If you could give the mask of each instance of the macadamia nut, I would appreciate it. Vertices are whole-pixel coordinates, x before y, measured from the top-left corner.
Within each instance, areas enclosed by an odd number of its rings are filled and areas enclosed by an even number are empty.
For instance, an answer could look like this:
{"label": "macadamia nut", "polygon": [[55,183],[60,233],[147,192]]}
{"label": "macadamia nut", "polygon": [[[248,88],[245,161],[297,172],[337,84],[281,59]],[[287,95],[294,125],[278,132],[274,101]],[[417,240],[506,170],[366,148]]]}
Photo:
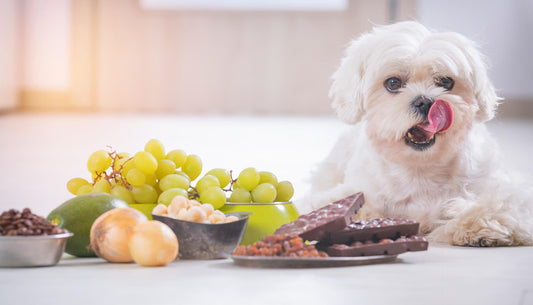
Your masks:
{"label": "macadamia nut", "polygon": [[159,204],[152,210],[152,214],[157,215],[167,215],[168,213],[167,206],[166,206],[163,204]]}
{"label": "macadamia nut", "polygon": [[207,203],[203,204],[195,200],[189,200],[188,198],[181,196],[175,196],[172,200],[168,207],[163,204],[159,204],[153,209],[152,213],[155,215],[163,215],[177,219],[194,222],[215,224],[235,221],[239,219],[234,216],[226,216],[223,212],[214,209],[212,205]]}

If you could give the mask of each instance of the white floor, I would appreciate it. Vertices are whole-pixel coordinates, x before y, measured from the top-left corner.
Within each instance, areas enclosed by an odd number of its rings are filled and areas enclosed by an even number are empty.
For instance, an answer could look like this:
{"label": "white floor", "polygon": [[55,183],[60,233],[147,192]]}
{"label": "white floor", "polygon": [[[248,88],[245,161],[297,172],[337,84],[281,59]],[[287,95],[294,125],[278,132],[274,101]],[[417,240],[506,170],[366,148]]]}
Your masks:
{"label": "white floor", "polygon": [[[329,151],[339,133],[347,127],[332,117],[222,117],[211,116],[203,117],[160,115],[109,114],[9,114],[0,116],[0,167],[2,171],[0,190],[3,198],[0,204],[0,210],[29,206],[40,214],[45,214],[72,196],[66,191],[66,182],[73,177],[91,178],[86,168],[87,157],[94,151],[112,146],[115,150],[134,153],[143,149],[145,142],[152,138],[159,138],[168,150],[179,148],[198,155],[203,159],[205,170],[215,167],[222,167],[238,171],[249,166],[274,172],[279,179],[293,181],[296,191],[295,197],[304,193],[308,186],[307,179],[310,171]],[[490,122],[489,127],[494,136],[498,139],[509,166],[533,177],[533,121],[495,121]]]}
{"label": "white floor", "polygon": [[[74,304],[85,298],[84,303],[172,304],[243,303],[245,299],[254,304],[278,303],[283,304],[316,303],[347,304],[365,303],[370,304],[509,304],[516,305],[533,304],[533,247],[481,249],[431,246],[428,252],[402,254],[399,260],[392,264],[326,269],[284,270],[252,269],[233,266],[230,260],[214,261],[178,261],[165,268],[141,268],[135,265],[104,264],[100,259],[63,259],[57,267],[29,269],[0,269],[0,292],[3,304],[24,304],[37,300],[47,304]],[[223,167],[236,170],[251,166],[276,173],[279,178],[293,181],[297,197],[306,191],[308,171],[326,155],[339,132],[346,127],[332,117],[197,117],[162,115],[35,114],[0,114],[0,195],[0,210],[29,207],[36,213],[44,215],[70,197],[65,185],[69,178],[78,176],[89,177],[86,167],[87,156],[93,151],[110,145],[118,151],[137,152],[149,138],[159,138],[169,149],[180,148],[202,156],[206,168]],[[520,169],[522,173],[533,176],[533,121],[495,120],[488,126],[500,143],[509,166]],[[26,302],[14,296],[26,293]],[[112,297],[99,297],[98,292],[109,293]],[[124,295],[112,294],[116,286]]]}
{"label": "white floor", "polygon": [[72,196],[66,191],[66,182],[73,177],[91,178],[86,167],[87,158],[93,151],[111,146],[116,150],[134,153],[143,149],[145,143],[152,138],[160,139],[168,150],[179,148],[200,156],[204,163],[204,171],[214,167],[221,167],[238,171],[250,166],[274,172],[280,180],[290,180],[295,184],[296,196],[304,191],[309,170],[328,152],[338,134],[345,126],[332,118],[286,117],[196,117],[145,115],[46,114],[42,115],[18,114],[0,116],[0,167],[3,173],[0,192],[3,196],[0,208],[29,206],[43,215]]}

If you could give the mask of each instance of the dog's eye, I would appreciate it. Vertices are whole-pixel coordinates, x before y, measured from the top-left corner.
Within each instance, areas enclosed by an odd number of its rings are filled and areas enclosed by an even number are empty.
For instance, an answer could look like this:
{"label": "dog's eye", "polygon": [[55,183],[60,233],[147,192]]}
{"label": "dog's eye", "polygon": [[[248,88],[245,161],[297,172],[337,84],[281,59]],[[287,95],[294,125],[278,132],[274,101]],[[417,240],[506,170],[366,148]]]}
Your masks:
{"label": "dog's eye", "polygon": [[445,89],[449,91],[452,90],[452,89],[454,85],[454,81],[452,78],[448,77],[440,77],[442,78],[437,78],[435,81],[436,85]]}
{"label": "dog's eye", "polygon": [[401,80],[399,78],[395,77],[391,77],[386,80],[385,81],[384,85],[387,90],[392,93],[396,93],[400,91],[398,90],[401,89],[403,85]]}

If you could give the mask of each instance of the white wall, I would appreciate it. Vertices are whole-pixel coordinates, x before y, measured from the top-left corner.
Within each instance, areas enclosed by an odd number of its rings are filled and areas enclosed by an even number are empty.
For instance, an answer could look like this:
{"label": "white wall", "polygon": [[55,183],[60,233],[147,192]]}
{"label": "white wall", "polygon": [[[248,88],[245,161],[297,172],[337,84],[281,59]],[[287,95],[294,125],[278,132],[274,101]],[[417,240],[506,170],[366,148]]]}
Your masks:
{"label": "white wall", "polygon": [[23,30],[21,38],[22,51],[21,55],[23,59],[20,84],[23,89],[28,90],[42,90],[65,91],[69,89],[70,82],[71,26],[71,4],[70,0],[24,0],[22,5],[23,23]]}
{"label": "white wall", "polygon": [[17,98],[17,90],[18,76],[17,72],[18,64],[18,47],[17,40],[18,18],[18,9],[17,0],[1,0],[0,3],[0,110],[4,110],[13,108],[16,106]]}
{"label": "white wall", "polygon": [[[15,107],[18,89],[29,90],[68,91],[71,83],[71,0],[0,0],[0,87],[0,110]],[[437,30],[451,30],[461,32],[475,40],[481,45],[482,52],[486,54],[491,65],[489,73],[500,95],[508,99],[533,100],[533,0],[449,0],[445,2],[429,0],[418,0],[417,11],[419,20],[428,26]],[[368,21],[365,12],[360,12],[359,20],[366,25]],[[139,2],[132,1],[137,9]]]}
{"label": "white wall", "polygon": [[418,19],[427,26],[434,29],[456,31],[466,35],[480,44],[482,52],[488,57],[489,66],[489,74],[500,95],[509,100],[516,99],[533,101],[533,0],[468,0],[428,1],[422,0],[418,2]]}

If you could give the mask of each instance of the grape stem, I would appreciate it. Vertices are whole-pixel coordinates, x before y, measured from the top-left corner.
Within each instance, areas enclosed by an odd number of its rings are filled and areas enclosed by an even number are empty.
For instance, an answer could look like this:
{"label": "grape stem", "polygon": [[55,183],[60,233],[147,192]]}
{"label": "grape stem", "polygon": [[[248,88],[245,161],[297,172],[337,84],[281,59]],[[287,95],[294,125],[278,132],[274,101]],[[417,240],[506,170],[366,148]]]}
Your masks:
{"label": "grape stem", "polygon": [[229,170],[230,178],[230,183],[228,188],[224,189],[222,189],[223,191],[228,192],[232,192],[233,190],[233,185],[237,180],[238,179],[233,179],[233,170]]}
{"label": "grape stem", "polygon": [[198,190],[190,185],[189,187],[188,196],[189,194],[189,199],[196,200],[200,198]]}
{"label": "grape stem", "polygon": [[125,187],[130,191],[134,188],[126,181],[124,176],[122,173],[124,164],[132,160],[134,158],[132,157],[129,158],[118,167],[120,168],[115,169],[116,162],[121,159],[116,151],[112,147],[108,145],[107,147],[110,151],[108,153],[112,160],[110,167],[111,171],[107,172],[107,171],[100,172],[96,171],[93,180],[93,185],[95,185],[99,180],[103,179],[107,180],[111,184],[114,179],[114,182]]}

